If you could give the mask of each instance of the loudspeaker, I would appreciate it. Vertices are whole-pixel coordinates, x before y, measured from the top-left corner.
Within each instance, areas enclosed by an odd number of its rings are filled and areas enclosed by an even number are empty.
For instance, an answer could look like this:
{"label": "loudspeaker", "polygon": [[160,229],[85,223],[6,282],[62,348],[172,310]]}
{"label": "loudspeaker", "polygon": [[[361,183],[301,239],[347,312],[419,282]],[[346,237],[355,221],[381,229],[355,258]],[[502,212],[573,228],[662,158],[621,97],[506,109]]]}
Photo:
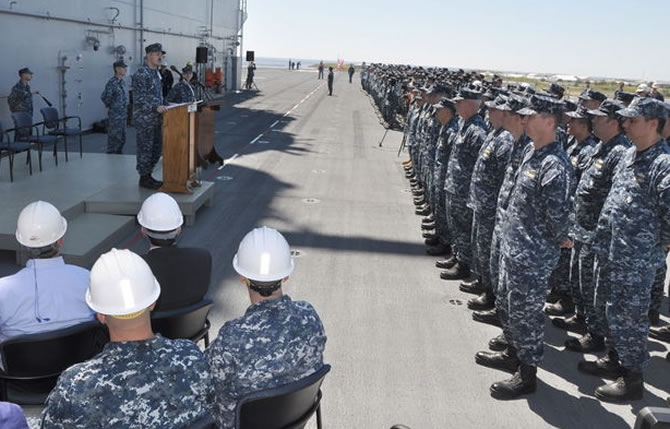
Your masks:
{"label": "loudspeaker", "polygon": [[196,48],[196,63],[203,64],[207,63],[208,52],[208,48],[205,46],[201,46]]}
{"label": "loudspeaker", "polygon": [[255,55],[255,51],[246,51],[246,61],[249,62],[254,61]]}

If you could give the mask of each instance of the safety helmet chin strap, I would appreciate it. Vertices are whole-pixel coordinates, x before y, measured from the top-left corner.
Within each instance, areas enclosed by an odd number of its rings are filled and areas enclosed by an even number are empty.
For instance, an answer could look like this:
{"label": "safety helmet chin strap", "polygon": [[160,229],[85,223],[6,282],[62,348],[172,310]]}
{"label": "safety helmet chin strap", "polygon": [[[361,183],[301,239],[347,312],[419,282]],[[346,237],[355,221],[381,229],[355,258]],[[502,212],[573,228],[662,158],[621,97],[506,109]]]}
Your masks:
{"label": "safety helmet chin strap", "polygon": [[259,284],[247,278],[246,282],[248,287],[252,290],[258,293],[263,297],[267,297],[271,296],[274,292],[280,288],[282,284],[282,280],[279,280],[273,283],[267,284]]}

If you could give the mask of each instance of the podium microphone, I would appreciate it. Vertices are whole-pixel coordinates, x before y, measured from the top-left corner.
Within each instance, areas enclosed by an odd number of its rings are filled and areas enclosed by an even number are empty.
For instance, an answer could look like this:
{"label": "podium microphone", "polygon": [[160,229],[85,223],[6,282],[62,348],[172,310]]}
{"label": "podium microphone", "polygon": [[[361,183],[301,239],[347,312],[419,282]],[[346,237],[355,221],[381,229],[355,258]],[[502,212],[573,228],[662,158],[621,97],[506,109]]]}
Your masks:
{"label": "podium microphone", "polygon": [[39,95],[49,107],[53,107],[52,103],[44,96],[38,91],[34,92]]}

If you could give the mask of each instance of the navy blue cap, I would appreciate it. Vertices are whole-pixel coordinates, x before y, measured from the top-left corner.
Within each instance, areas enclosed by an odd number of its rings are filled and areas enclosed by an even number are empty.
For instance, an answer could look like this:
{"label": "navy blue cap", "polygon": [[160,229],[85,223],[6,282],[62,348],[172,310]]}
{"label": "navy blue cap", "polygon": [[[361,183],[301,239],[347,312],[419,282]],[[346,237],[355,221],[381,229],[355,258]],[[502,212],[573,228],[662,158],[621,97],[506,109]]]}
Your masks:
{"label": "navy blue cap", "polygon": [[466,88],[462,88],[459,92],[453,99],[453,101],[470,100],[480,100],[482,95],[483,94],[479,91],[474,89]]}
{"label": "navy blue cap", "polygon": [[571,111],[565,112],[565,115],[571,118],[576,119],[588,119],[588,113],[589,115],[588,109],[584,108],[586,107],[579,105],[575,111]]}
{"label": "navy blue cap", "polygon": [[18,71],[19,76],[23,74],[34,74],[28,67],[24,67],[19,70]]}
{"label": "navy blue cap", "polygon": [[597,109],[589,110],[588,113],[594,116],[607,116],[612,118],[616,117],[616,113],[621,110],[626,108],[626,105],[622,101],[618,100],[604,100],[601,104]]}
{"label": "navy blue cap", "polygon": [[519,110],[517,113],[524,116],[529,116],[537,114],[563,114],[564,103],[551,97],[539,95],[533,95],[530,100],[530,106]]}
{"label": "navy blue cap", "polygon": [[524,97],[515,94],[511,94],[507,99],[505,104],[498,107],[499,110],[508,111],[513,113],[517,113],[521,110],[529,106],[530,102],[528,98]]}
{"label": "navy blue cap", "polygon": [[145,53],[147,54],[155,52],[161,52],[163,55],[167,53],[166,52],[162,50],[162,45],[159,43],[155,43],[145,47]]}
{"label": "navy blue cap", "polygon": [[641,98],[640,101],[628,107],[617,112],[621,117],[627,118],[644,117],[650,119],[662,119],[668,117],[668,112],[663,103],[651,97]]}
{"label": "navy blue cap", "polygon": [[126,68],[128,67],[126,63],[125,63],[123,59],[122,59],[114,62],[113,65],[114,68],[119,67]]}
{"label": "navy blue cap", "polygon": [[503,95],[499,95],[493,100],[487,101],[484,103],[487,107],[491,109],[502,110],[501,107],[506,104],[507,100],[508,97],[507,97]]}
{"label": "navy blue cap", "polygon": [[589,88],[580,95],[579,98],[583,100],[596,100],[600,102],[604,101],[607,97],[602,93],[596,90]]}

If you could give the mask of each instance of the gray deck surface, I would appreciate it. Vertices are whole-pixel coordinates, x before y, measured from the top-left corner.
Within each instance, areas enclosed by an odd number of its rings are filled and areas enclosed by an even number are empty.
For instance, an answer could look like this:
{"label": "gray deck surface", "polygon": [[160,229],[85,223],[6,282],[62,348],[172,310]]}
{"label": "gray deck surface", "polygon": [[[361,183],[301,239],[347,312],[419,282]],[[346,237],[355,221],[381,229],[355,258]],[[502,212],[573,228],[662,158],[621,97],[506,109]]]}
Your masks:
{"label": "gray deck surface", "polygon": [[[230,263],[242,236],[255,226],[266,225],[280,229],[298,255],[295,271],[284,289],[292,298],[310,301],[322,317],[328,337],[325,359],[333,368],[323,385],[323,421],[326,428],[386,429],[395,423],[404,423],[415,429],[452,428],[630,428],[638,410],[645,406],[662,406],[670,388],[669,363],[664,360],[667,345],[651,340],[652,360],[646,375],[646,398],[630,405],[603,404],[591,394],[603,381],[577,373],[578,354],[561,351],[565,334],[548,324],[544,362],[539,371],[538,392],[525,398],[502,403],[489,397],[489,384],[509,377],[505,373],[475,365],[473,356],[500,330],[472,321],[465,303],[471,296],[458,291],[458,283],[439,280],[434,258],[425,254],[417,217],[397,153],[402,134],[390,131],[382,147],[377,146],[384,132],[367,97],[360,89],[358,74],[350,85],[344,72],[336,76],[334,95],[328,97],[324,82],[311,72],[259,69],[255,81],[262,91],[226,95],[224,107],[217,117],[217,151],[230,162],[221,170],[211,167],[202,173],[205,179],[215,181],[214,205],[200,209],[194,226],[185,228],[180,245],[207,247],[215,258],[209,295],[216,303],[211,315],[213,337],[225,321],[243,315],[249,299]],[[148,245],[135,233],[118,244],[144,253]],[[85,144],[90,151],[103,149],[105,135],[89,135]],[[2,275],[16,269],[9,254],[3,252]],[[4,181],[7,164],[3,162],[0,171]],[[663,318],[667,321],[667,299],[663,307]],[[36,416],[40,409],[30,408],[27,413]]]}

